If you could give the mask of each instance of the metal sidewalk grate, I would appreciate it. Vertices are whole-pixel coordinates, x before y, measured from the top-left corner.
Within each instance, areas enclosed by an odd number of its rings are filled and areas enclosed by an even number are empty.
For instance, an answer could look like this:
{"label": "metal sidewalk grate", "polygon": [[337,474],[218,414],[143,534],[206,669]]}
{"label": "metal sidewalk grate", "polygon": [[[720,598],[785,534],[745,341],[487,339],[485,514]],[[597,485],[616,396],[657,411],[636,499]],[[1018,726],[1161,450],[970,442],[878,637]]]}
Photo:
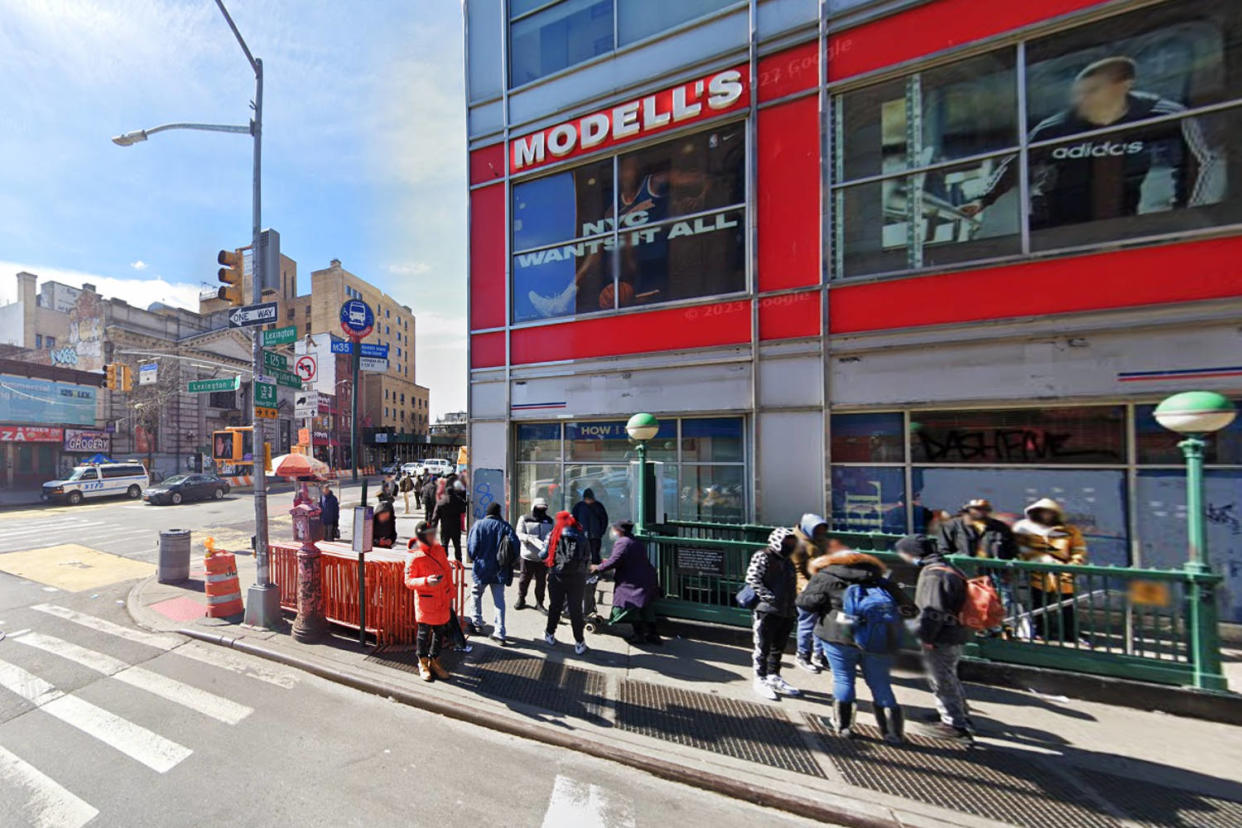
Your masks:
{"label": "metal sidewalk grate", "polygon": [[638,681],[624,680],[620,683],[620,697],[617,704],[617,726],[624,730],[760,764],[823,778],[825,774],[814,758],[801,733],[779,708]]}
{"label": "metal sidewalk grate", "polygon": [[1094,771],[1076,768],[1073,772],[1137,823],[1155,826],[1190,826],[1206,828],[1236,828],[1242,824],[1242,803],[1180,789]]}
{"label": "metal sidewalk grate", "polygon": [[816,733],[845,781],[852,785],[961,812],[1002,823],[1039,828],[1051,826],[1114,826],[1119,824],[1068,781],[1042,768],[1030,754],[965,746],[919,736],[913,726],[907,730],[908,744],[897,747],[883,742],[875,726],[857,725],[855,739],[841,739],[832,734],[829,723],[821,715],[805,714],[806,721]]}

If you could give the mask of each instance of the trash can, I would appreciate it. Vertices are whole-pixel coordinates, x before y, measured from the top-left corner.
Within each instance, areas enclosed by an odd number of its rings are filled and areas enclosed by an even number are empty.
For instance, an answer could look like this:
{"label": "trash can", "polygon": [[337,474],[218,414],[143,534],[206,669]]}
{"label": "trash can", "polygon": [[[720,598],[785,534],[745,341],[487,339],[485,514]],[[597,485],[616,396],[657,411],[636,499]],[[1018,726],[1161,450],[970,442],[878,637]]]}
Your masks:
{"label": "trash can", "polygon": [[191,548],[191,534],[190,530],[171,529],[160,531],[157,570],[157,580],[161,583],[173,583],[187,580],[189,575]]}

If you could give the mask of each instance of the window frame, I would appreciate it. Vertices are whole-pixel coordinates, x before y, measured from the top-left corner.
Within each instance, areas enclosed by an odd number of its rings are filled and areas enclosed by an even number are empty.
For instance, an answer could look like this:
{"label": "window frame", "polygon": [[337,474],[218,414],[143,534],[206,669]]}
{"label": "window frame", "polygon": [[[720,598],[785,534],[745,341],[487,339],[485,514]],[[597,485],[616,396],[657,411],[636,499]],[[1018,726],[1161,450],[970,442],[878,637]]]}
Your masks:
{"label": "window frame", "polygon": [[[1186,108],[1180,112],[1074,134],[1070,137],[1030,141],[1027,96],[1027,44],[1060,34],[1139,14],[1143,9],[1110,9],[1050,25],[1034,25],[966,47],[943,52],[930,59],[919,58],[825,85],[827,129],[826,190],[829,219],[822,251],[828,287],[845,286],[913,276],[926,276],[998,265],[1020,263],[1133,246],[1145,246],[1163,242],[1209,238],[1242,232],[1242,221],[1201,228],[1183,229],[1057,246],[1033,246],[1031,241],[1029,161],[1030,151],[1074,141],[1148,127],[1161,122],[1182,121],[1231,110],[1242,119],[1242,91],[1227,100]],[[916,266],[843,276],[843,248],[838,193],[856,185],[909,178],[990,158],[1016,156],[1019,178],[1017,185],[1020,252],[928,266]],[[885,83],[909,79],[923,73],[1008,49],[1015,49],[1015,69],[1018,146],[855,179],[839,180],[843,149],[839,99],[844,95]],[[1173,0],[1152,3],[1154,8],[1172,8]],[[1069,226],[1090,227],[1092,221]]]}

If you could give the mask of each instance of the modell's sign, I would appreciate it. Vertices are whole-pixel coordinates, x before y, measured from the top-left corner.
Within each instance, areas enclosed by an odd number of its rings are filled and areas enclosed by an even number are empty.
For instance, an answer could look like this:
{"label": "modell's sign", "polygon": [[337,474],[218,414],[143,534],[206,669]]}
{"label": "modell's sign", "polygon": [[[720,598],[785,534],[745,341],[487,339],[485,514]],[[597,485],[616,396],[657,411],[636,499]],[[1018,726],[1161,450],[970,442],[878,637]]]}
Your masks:
{"label": "modell's sign", "polygon": [[675,126],[684,125],[741,108],[748,104],[748,76],[744,68],[733,68],[693,81],[515,139],[510,144],[510,169],[515,173],[644,137]]}

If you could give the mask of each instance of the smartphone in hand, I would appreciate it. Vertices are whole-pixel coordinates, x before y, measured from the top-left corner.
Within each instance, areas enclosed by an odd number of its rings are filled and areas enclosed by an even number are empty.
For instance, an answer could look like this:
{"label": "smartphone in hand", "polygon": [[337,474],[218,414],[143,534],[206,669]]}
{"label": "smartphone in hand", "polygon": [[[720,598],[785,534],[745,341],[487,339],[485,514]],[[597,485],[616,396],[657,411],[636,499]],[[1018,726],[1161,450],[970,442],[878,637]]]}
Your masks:
{"label": "smartphone in hand", "polygon": [[442,581],[443,577],[442,575],[433,575],[428,577],[428,583],[432,585],[437,585]]}

